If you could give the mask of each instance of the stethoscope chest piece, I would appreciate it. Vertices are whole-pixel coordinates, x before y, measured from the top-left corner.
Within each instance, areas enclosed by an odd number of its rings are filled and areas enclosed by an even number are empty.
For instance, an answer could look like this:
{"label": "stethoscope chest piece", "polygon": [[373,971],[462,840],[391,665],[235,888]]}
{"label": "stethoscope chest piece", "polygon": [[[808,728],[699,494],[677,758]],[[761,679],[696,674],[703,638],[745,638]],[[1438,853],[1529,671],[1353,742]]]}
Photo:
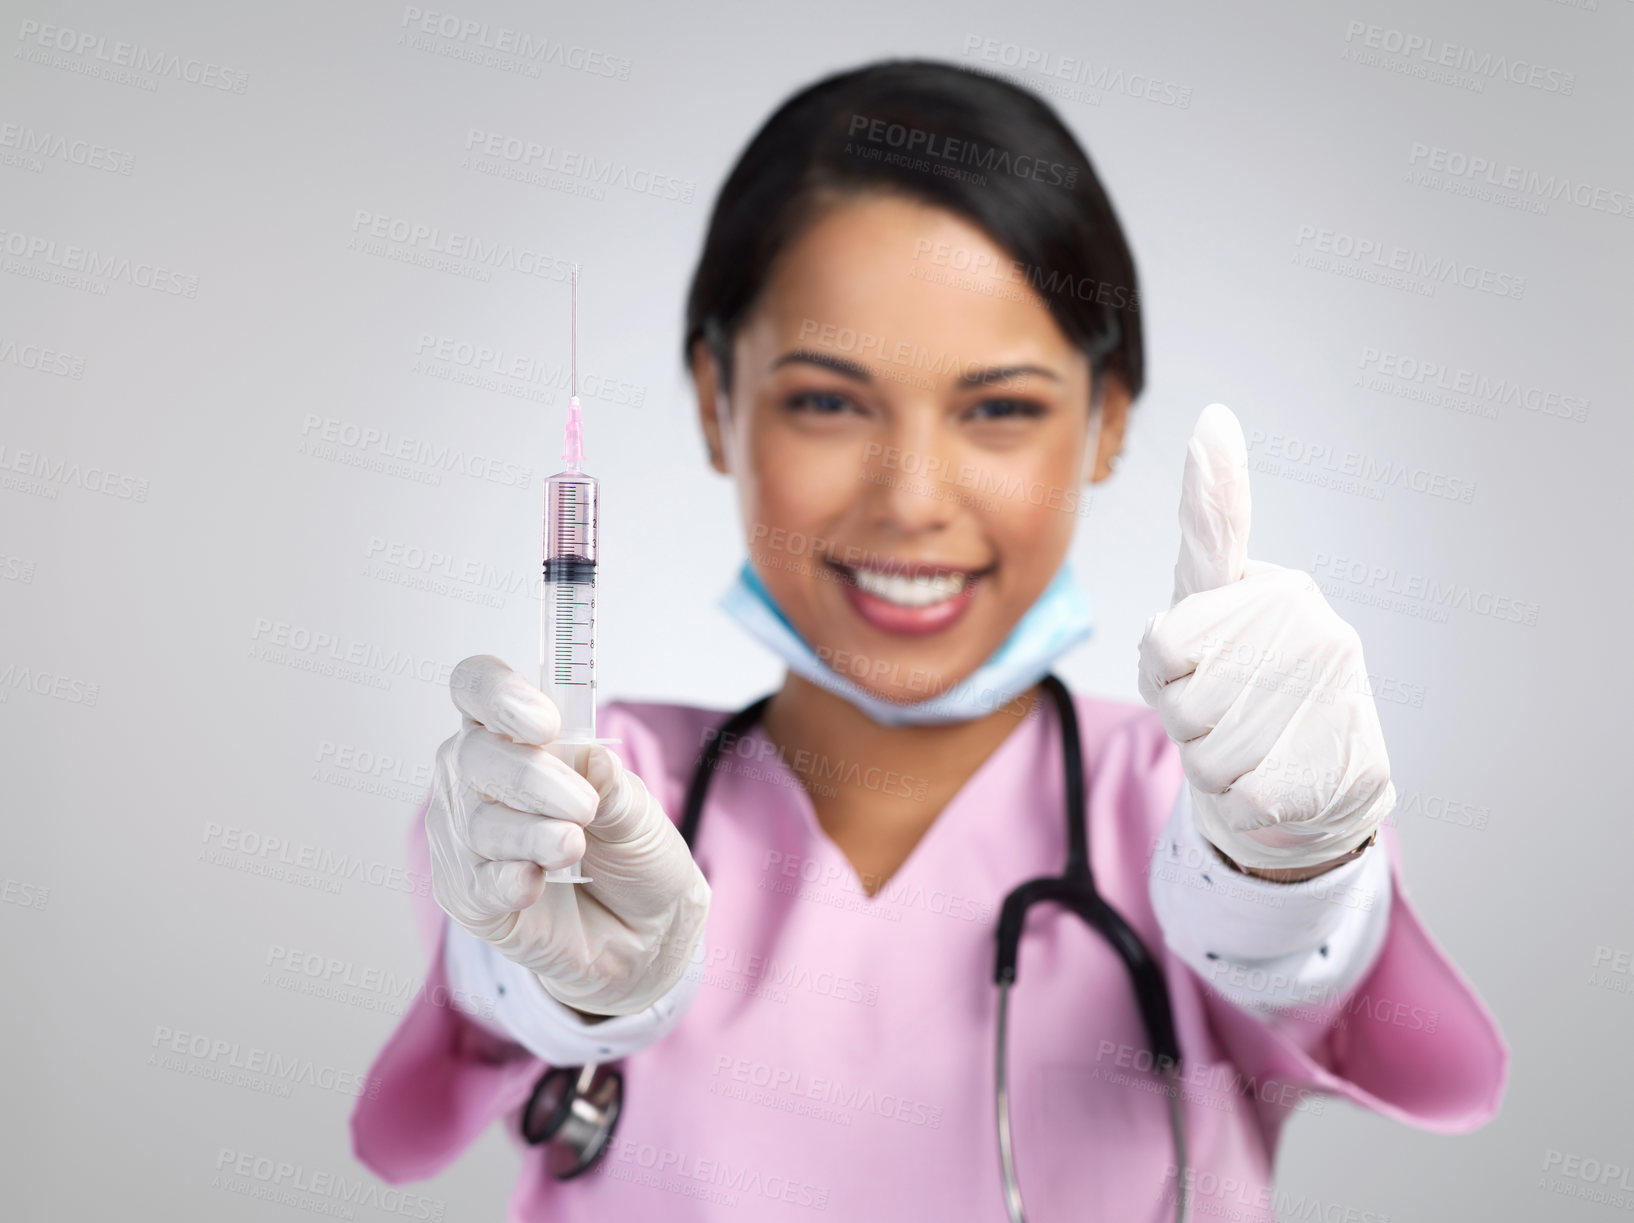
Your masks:
{"label": "stethoscope chest piece", "polygon": [[555,1067],[542,1076],[524,1107],[520,1126],[525,1141],[533,1145],[547,1144],[547,1163],[550,1176],[559,1180],[571,1179],[591,1168],[605,1152],[616,1129],[622,1111],[624,1080],[619,1068],[604,1064],[579,1067]]}

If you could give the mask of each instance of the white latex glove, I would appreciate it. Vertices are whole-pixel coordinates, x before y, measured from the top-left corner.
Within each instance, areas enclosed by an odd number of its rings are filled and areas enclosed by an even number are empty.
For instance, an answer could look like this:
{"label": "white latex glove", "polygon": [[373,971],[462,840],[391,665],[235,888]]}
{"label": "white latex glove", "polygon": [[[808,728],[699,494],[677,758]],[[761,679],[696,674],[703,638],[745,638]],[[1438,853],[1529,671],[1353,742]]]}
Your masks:
{"label": "white latex glove", "polygon": [[1150,618],[1140,645],[1139,689],[1146,702],[1160,710],[1167,735],[1179,746],[1183,770],[1192,789],[1197,827],[1207,840],[1241,866],[1264,869],[1309,867],[1342,856],[1365,842],[1396,805],[1388,759],[1357,632],[1330,608],[1310,574],[1247,558],[1250,508],[1246,444],[1238,420],[1223,404],[1204,408],[1188,444],[1180,509],[1181,536],[1172,607]]}
{"label": "white latex glove", "polygon": [[[439,747],[426,823],[430,848],[433,895],[455,923],[534,973],[551,997],[579,1010],[606,1016],[642,1012],[679,981],[704,930],[711,892],[678,830],[636,775],[600,744],[589,752],[585,778],[542,747],[560,733],[560,713],[543,693],[495,656],[475,656],[458,664],[449,683],[455,705],[463,712],[462,729]],[[581,861],[590,884],[545,883],[545,872]]]}

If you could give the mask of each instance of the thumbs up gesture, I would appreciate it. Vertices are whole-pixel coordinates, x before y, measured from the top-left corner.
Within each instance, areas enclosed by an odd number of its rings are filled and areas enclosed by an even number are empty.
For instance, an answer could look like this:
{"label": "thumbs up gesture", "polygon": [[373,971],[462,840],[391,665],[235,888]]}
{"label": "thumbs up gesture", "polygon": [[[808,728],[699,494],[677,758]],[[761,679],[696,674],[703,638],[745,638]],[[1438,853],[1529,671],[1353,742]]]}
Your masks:
{"label": "thumbs up gesture", "polygon": [[1246,446],[1241,427],[1230,409],[1216,403],[1204,409],[1189,440],[1180,507],[1180,548],[1171,608],[1150,618],[1139,648],[1139,687],[1143,700],[1160,711],[1166,733],[1178,746],[1202,835],[1237,865],[1255,870],[1298,870],[1334,861],[1365,845],[1396,804],[1388,760],[1357,633],[1331,609],[1308,573],[1247,558],[1251,511]]}

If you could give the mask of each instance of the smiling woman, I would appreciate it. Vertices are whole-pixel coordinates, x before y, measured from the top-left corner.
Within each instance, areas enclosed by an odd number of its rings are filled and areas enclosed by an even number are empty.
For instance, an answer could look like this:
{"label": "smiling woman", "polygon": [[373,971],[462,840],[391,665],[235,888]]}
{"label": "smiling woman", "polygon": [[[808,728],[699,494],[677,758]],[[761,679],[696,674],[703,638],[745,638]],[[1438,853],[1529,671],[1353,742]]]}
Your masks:
{"label": "smiling woman", "polygon": [[[1022,1219],[1018,1150],[1035,1218],[1144,1222],[1215,1214],[1272,1221],[1271,1172],[1282,1124],[1324,1092],[1442,1132],[1474,1128],[1495,1112],[1506,1056],[1490,1017],[1422,929],[1397,883],[1391,831],[1371,850],[1395,797],[1355,635],[1302,574],[1249,558],[1246,453],[1236,416],[1216,404],[1200,416],[1181,481],[1181,550],[1173,602],[1139,642],[1141,706],[1068,694],[1050,668],[1092,629],[1087,603],[1066,565],[1083,488],[1109,477],[1146,369],[1133,258],[1087,156],[1046,104],[1016,87],[943,64],[898,61],[829,77],[784,102],[750,143],[717,199],[687,304],[685,355],[713,468],[734,480],[748,560],[724,605],[789,664],[779,690],[737,714],[687,705],[612,703],[597,720],[621,750],[595,749],[581,777],[548,751],[562,721],[546,696],[493,656],[467,658],[451,683],[462,729],[443,745],[412,862],[432,874],[430,985],[491,1008],[416,1006],[373,1069],[383,1089],[353,1119],[359,1157],[393,1181],[434,1174],[494,1118],[517,1113],[530,1143],[511,1217],[550,1220],[776,1218],[820,1208],[846,1219]],[[1435,1024],[1405,1029],[1378,999],[1407,1000]],[[549,887],[543,872],[580,861],[590,883]],[[1318,685],[1301,690],[1274,672],[1288,659]]]}
{"label": "smiling woman", "polygon": [[[778,608],[819,655],[860,660],[850,671],[873,694],[894,703],[921,703],[956,684],[995,652],[1062,567],[1084,483],[1108,476],[1145,369],[1139,312],[1134,258],[1086,153],[1046,104],[1000,81],[911,61],[831,77],[784,103],[749,144],[719,194],[688,300],[685,345],[713,465],[735,473],[752,564]],[[793,538],[821,542],[789,565],[773,541]],[[789,704],[780,700],[767,720],[775,735]],[[989,749],[1013,719],[989,723]],[[978,174],[939,173],[955,165]]]}
{"label": "smiling woman", "polygon": [[[700,340],[692,352],[701,418],[719,470],[735,472],[751,562],[794,627],[818,650],[887,663],[864,668],[863,684],[886,699],[917,703],[950,686],[992,655],[1061,567],[1077,520],[1062,499],[1002,494],[1017,489],[1077,490],[1112,456],[1128,399],[1123,387],[1095,397],[1090,358],[1070,341],[1040,298],[959,293],[915,277],[916,254],[926,243],[955,245],[1001,268],[1006,252],[973,223],[935,206],[889,193],[835,200],[784,249],[734,337],[729,388],[720,357]],[[948,353],[918,387],[882,378],[893,352]],[[853,328],[857,335],[891,336],[896,344],[880,356],[860,358],[843,343]],[[796,566],[777,566],[775,539],[822,541]],[[846,331],[801,339],[809,320],[846,322]],[[965,488],[999,492],[979,500],[956,496]],[[1102,429],[1103,414],[1119,423]]]}

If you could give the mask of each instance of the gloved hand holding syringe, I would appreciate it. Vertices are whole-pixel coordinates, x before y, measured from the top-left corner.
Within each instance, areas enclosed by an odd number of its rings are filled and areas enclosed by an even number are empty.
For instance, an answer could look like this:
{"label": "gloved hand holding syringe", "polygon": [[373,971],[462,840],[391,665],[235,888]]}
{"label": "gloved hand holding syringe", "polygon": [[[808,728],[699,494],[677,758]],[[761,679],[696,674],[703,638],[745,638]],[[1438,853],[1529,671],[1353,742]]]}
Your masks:
{"label": "gloved hand holding syringe", "polygon": [[426,819],[434,897],[456,924],[534,973],[554,998],[587,1014],[614,1015],[640,1012],[672,988],[688,966],[706,922],[711,891],[676,826],[644,784],[595,733],[595,575],[597,555],[598,484],[583,471],[582,414],[576,394],[576,317],[574,374],[567,426],[566,469],[546,481],[539,687],[494,656],[480,654],[458,663],[450,682],[452,700],[463,716],[461,729],[439,747]]}

